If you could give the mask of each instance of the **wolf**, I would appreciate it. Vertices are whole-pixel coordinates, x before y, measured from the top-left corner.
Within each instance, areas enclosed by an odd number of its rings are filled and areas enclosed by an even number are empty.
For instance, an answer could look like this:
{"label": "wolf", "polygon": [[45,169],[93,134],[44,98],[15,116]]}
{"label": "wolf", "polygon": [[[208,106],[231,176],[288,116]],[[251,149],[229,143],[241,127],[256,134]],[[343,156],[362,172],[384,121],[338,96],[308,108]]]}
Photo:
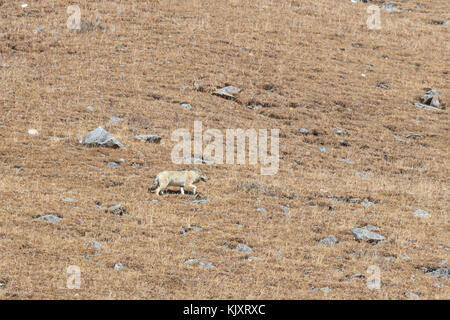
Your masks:
{"label": "wolf", "polygon": [[184,194],[184,188],[186,187],[190,188],[193,192],[193,194],[196,194],[196,187],[194,184],[201,180],[207,182],[208,178],[198,170],[187,170],[183,171],[163,171],[157,174],[152,185],[147,190],[152,191],[156,189],[156,193],[159,195],[169,186],[180,186],[181,194]]}

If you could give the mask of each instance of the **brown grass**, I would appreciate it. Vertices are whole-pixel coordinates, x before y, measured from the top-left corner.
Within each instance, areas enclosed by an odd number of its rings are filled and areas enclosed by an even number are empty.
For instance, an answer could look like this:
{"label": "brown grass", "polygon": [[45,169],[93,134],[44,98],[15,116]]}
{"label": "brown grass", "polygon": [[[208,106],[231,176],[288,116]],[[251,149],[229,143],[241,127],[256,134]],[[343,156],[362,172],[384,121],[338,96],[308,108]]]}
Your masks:
{"label": "brown grass", "polygon": [[[450,20],[447,0],[421,0],[425,8],[416,8],[417,1],[398,0],[402,13],[381,13],[382,31],[367,30],[367,5],[335,0],[299,1],[238,0],[218,1],[183,0],[155,1],[73,1],[81,7],[82,21],[95,21],[97,12],[103,27],[79,32],[67,29],[67,1],[26,1],[30,7],[22,9],[17,1],[0,1],[0,50],[1,66],[0,178],[0,298],[7,299],[339,299],[405,299],[405,292],[413,292],[425,299],[450,299],[448,281],[431,277],[417,268],[449,258],[449,109],[436,112],[417,109],[413,105],[427,87],[438,89],[444,103],[449,102],[449,27],[429,23],[433,20]],[[156,173],[163,170],[190,168],[194,165],[173,165],[169,155],[175,143],[169,140],[175,128],[192,128],[195,119],[210,128],[280,128],[280,169],[275,176],[260,176],[258,165],[202,165],[210,181],[198,184],[200,194],[211,201],[200,205],[190,201],[190,196],[173,193],[159,197],[146,191]],[[101,125],[126,146],[118,150],[82,147],[78,142],[84,134]],[[381,247],[353,240],[351,229],[368,223],[379,226],[387,241]],[[354,273],[365,274],[370,264],[381,267],[382,290],[368,290],[364,278],[347,279]],[[214,89],[229,83],[242,89],[237,102],[211,95]],[[81,267],[81,290],[65,289],[68,265]],[[368,198],[376,204],[368,208],[356,203],[329,201],[331,196]],[[132,141],[133,134],[162,134],[161,145]],[[275,189],[275,194],[237,188],[241,180]],[[122,202],[129,214],[119,217],[104,212],[108,205]],[[239,242],[253,247],[255,260],[246,259],[247,254],[230,249]],[[64,218],[58,225],[33,219],[50,212]],[[214,263],[215,268],[208,269],[183,262],[192,257]],[[316,240],[334,234],[341,242],[332,246],[320,246]],[[411,214],[420,207],[432,215],[422,220]],[[117,170],[106,167],[106,161],[127,160]],[[181,229],[192,224],[204,229],[179,235]],[[298,128],[316,129],[319,135],[301,135]],[[393,81],[388,90],[375,87],[378,81]],[[266,106],[252,111],[246,105],[253,101]],[[125,121],[109,125],[110,116],[122,116]],[[99,241],[105,248],[95,252],[89,242]],[[369,179],[355,177],[354,170],[371,174]],[[424,134],[416,140],[403,137],[412,132]],[[345,129],[347,136],[335,136],[333,128]],[[124,263],[125,270],[113,270],[117,261]],[[184,110],[181,101],[191,103],[194,110]],[[26,134],[31,127],[39,131],[39,137]],[[331,294],[310,288],[331,287]],[[404,138],[409,144],[394,140],[394,135]],[[283,214],[282,206],[290,207],[290,215]],[[74,198],[75,204],[61,201],[66,197]],[[340,146],[340,140],[348,140],[350,147]],[[339,158],[352,159],[352,165],[341,162]],[[45,26],[43,31],[34,34],[37,25]],[[266,207],[267,213],[255,211],[257,207]],[[403,252],[411,259],[400,259]],[[318,146],[329,148],[321,153]]]}

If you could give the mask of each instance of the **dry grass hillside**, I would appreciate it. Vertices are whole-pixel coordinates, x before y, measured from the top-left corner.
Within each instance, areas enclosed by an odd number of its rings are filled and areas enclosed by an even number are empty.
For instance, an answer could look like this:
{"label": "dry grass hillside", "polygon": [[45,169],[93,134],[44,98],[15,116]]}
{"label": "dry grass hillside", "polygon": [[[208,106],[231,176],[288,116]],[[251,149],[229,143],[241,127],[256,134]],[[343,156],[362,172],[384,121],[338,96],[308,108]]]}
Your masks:
{"label": "dry grass hillside", "polygon": [[[202,1],[198,0],[132,1],[0,1],[0,299],[450,299],[449,278],[431,276],[430,271],[450,266],[449,184],[450,26],[440,22],[450,20],[448,0],[395,0],[400,12],[381,12],[381,30],[369,30],[366,24],[368,6],[383,2],[353,3],[349,0],[281,1],[257,0]],[[204,129],[280,129],[279,170],[275,175],[260,175],[260,164],[176,165],[171,161],[171,135],[177,128],[193,129],[194,121],[201,121]],[[198,166],[210,179],[197,184],[198,197],[173,190],[159,197],[146,189],[161,170],[183,170]],[[101,125],[124,145],[120,148],[89,148],[79,143],[85,134]],[[441,94],[439,110],[424,110],[413,105],[423,97],[424,88],[434,88]],[[386,240],[378,243],[355,240],[352,229],[372,224]],[[69,30],[67,5],[78,5],[81,10],[81,30]],[[68,289],[68,266],[81,268],[81,289]],[[230,100],[211,94],[228,83],[242,90]],[[133,140],[136,134],[155,134],[163,137],[159,145]],[[380,269],[381,288],[372,290],[366,285],[375,267]],[[106,211],[113,204],[121,204],[127,211],[122,216]],[[333,234],[339,242],[325,246],[318,241]],[[56,223],[38,220],[49,213],[63,219]],[[237,244],[248,245],[253,252],[236,251]],[[418,208],[430,213],[426,218],[413,215]],[[110,121],[111,117],[121,117],[122,121]]]}

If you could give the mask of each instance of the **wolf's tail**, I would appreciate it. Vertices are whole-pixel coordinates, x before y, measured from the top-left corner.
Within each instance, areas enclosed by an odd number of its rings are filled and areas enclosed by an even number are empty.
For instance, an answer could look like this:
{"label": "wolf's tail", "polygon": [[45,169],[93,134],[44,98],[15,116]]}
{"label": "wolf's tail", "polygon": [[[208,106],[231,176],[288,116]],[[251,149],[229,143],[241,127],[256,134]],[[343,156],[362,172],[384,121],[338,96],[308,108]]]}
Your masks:
{"label": "wolf's tail", "polygon": [[158,186],[159,184],[159,180],[157,175],[154,180],[154,183],[150,186],[149,186],[148,190],[151,191],[155,190]]}

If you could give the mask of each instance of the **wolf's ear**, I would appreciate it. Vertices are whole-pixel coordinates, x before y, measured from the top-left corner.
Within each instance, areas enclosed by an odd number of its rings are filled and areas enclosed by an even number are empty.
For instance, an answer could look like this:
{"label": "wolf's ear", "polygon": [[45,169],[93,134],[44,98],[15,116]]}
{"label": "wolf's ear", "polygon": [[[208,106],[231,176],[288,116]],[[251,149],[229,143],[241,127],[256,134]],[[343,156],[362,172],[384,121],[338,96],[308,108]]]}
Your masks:
{"label": "wolf's ear", "polygon": [[205,175],[202,174],[200,177],[201,180],[205,182],[209,180],[208,179]]}

